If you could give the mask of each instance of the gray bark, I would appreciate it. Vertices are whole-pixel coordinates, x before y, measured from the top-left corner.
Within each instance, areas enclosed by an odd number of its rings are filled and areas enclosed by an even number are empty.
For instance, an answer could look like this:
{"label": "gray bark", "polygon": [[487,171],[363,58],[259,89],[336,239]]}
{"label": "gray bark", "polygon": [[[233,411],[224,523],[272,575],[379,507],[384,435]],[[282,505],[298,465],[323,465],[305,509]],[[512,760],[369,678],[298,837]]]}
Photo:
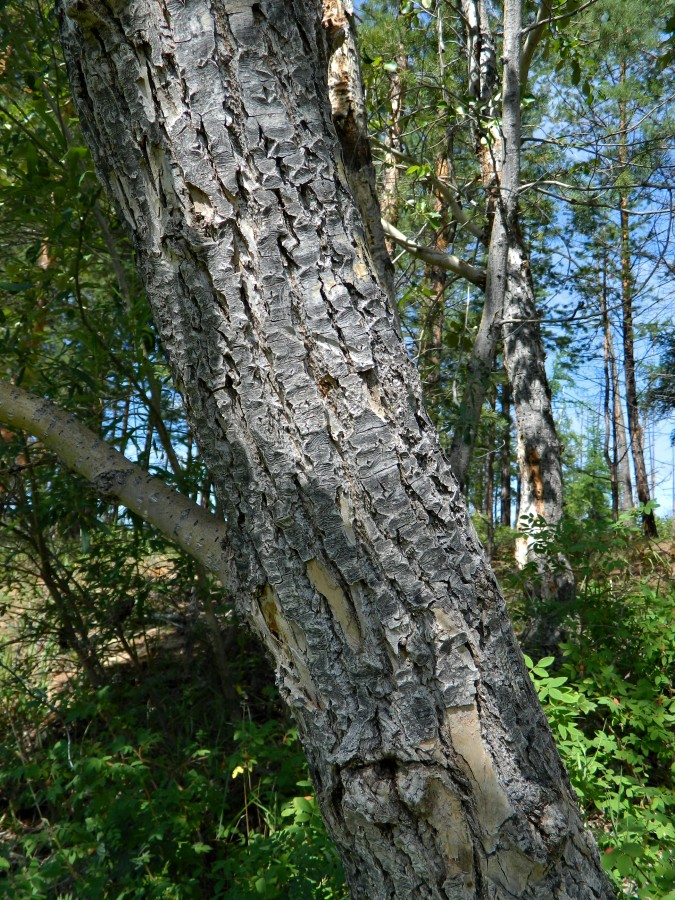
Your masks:
{"label": "gray bark", "polygon": [[280,693],[294,711],[325,821],[340,851],[354,898],[611,898],[592,838],[585,831],[552,738],[523,663],[501,597],[421,402],[420,382],[394,326],[390,305],[363,253],[356,210],[343,178],[328,100],[319,0],[126,1],[58,0],[62,36],[75,97],[101,178],[115,197],[134,235],[140,266],[159,330],[216,490],[225,508],[240,611],[261,637],[275,660]]}

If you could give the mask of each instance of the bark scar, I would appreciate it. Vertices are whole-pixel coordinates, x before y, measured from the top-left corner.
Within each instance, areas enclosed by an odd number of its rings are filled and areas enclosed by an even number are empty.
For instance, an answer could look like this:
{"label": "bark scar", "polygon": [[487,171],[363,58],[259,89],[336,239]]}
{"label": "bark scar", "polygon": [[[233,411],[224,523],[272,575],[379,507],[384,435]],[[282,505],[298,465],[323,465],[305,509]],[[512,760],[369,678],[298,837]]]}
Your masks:
{"label": "bark scar", "polygon": [[526,452],[526,462],[528,469],[528,479],[532,486],[535,508],[539,516],[544,516],[544,485],[541,470],[541,460],[539,452],[536,448],[529,448]]}

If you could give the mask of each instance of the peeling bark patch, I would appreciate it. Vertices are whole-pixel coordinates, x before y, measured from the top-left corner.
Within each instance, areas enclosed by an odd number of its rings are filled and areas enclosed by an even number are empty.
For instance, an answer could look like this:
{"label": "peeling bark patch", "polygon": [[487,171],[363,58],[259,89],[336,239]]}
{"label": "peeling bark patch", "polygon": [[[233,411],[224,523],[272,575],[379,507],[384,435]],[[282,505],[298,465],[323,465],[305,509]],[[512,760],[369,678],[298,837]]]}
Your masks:
{"label": "peeling bark patch", "polygon": [[[290,693],[296,705],[306,705],[307,700],[317,704],[317,696],[314,684],[305,661],[307,645],[304,635],[297,625],[293,625],[282,615],[278,597],[269,583],[264,589],[258,599],[258,604],[265,628],[273,638],[272,651],[287,689]],[[265,641],[270,647],[269,641]]]}
{"label": "peeling bark patch", "polygon": [[544,516],[544,486],[540,464],[540,455],[537,448],[527,448],[526,452],[527,476],[531,486],[531,490],[535,509],[539,516]]}
{"label": "peeling bark patch", "polygon": [[480,722],[476,705],[446,710],[445,723],[452,745],[466,765],[468,774],[476,788],[478,800],[478,814],[484,826],[484,845],[487,852],[491,853],[495,849],[500,829],[513,813],[513,809],[504,790],[500,784],[498,774],[491,757],[485,747],[482,739]]}
{"label": "peeling bark patch", "polygon": [[315,559],[311,559],[307,564],[307,575],[313,587],[326,601],[335,620],[339,625],[351,649],[357,652],[360,648],[362,643],[362,637],[356,617],[353,605],[326,568]]}

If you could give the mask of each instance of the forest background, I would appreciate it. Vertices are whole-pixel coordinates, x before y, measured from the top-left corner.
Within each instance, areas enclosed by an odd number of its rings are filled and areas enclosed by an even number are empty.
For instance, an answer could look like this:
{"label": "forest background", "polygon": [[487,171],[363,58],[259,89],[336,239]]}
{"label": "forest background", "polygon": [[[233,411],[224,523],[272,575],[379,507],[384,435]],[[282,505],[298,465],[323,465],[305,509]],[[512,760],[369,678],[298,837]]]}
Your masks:
{"label": "forest background", "polygon": [[[521,490],[512,391],[499,347],[492,357],[463,484],[474,522],[502,582],[542,702],[618,893],[641,898],[675,898],[674,676],[675,626],[672,572],[675,485],[670,442],[675,404],[675,329],[673,325],[673,86],[675,7],[628,0],[525,5],[525,44],[533,53],[522,94],[520,226],[529,257],[558,437],[562,440],[563,517],[519,520],[531,552],[514,563]],[[344,897],[339,862],[323,829],[292,723],[280,707],[267,661],[237,624],[230,600],[202,567],[127,508],[68,472],[50,448],[7,423],[0,445],[2,596],[0,668],[0,893],[14,897]],[[104,197],[79,130],[49,4],[0,4],[0,280],[3,381],[55,402],[140,466],[212,512],[221,513],[167,370],[123,228]],[[376,2],[360,3],[356,12],[373,160],[403,335],[423,377],[428,408],[451,455],[463,426],[484,302],[487,220],[494,215],[494,179],[475,160],[493,158],[501,127],[498,88],[484,105],[471,90],[463,17],[452,3]],[[577,595],[554,609],[554,644],[530,626],[552,612],[545,582],[570,565]],[[498,58],[503,29],[497,4],[488,11]],[[648,496],[638,499],[641,449]]]}

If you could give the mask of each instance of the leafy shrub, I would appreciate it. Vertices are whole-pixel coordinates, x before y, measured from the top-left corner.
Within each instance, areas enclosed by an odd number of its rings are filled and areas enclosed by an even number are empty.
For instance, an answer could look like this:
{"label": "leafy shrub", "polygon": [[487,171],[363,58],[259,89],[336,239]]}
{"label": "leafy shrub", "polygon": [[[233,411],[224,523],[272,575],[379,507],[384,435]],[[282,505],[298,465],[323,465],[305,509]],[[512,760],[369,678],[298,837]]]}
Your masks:
{"label": "leafy shrub", "polygon": [[207,657],[187,673],[177,658],[169,659],[139,682],[130,670],[119,670],[111,682],[95,691],[82,682],[45,708],[46,684],[27,691],[25,679],[4,678],[1,688],[0,796],[4,797],[0,826],[6,843],[0,854],[0,897],[84,898],[121,900],[162,898],[345,897],[341,869],[309,791],[305,764],[296,737],[269,688],[269,675],[254,674],[255,704],[247,698],[242,685],[246,672],[234,672],[242,704],[240,710],[226,710]]}
{"label": "leafy shrub", "polygon": [[564,610],[567,638],[558,657],[548,656],[535,664],[529,656],[525,659],[575,788],[603,853],[603,863],[621,893],[644,900],[675,900],[675,587],[664,550],[641,539],[630,517],[615,526],[602,528],[590,523],[563,526],[550,546],[552,554],[562,548],[576,571],[578,591],[575,605]]}

